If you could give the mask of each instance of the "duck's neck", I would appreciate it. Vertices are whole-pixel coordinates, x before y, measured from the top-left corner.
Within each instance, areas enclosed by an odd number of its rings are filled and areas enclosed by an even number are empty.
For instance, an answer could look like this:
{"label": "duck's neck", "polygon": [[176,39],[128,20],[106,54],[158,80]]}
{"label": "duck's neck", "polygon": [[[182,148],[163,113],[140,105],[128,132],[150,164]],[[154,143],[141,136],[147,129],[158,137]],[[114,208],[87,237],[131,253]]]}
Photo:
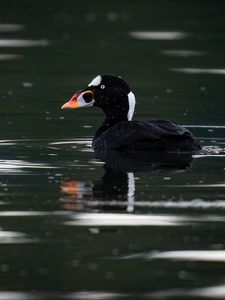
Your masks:
{"label": "duck's neck", "polygon": [[97,131],[95,135],[94,139],[98,138],[101,135],[107,130],[111,127],[118,123],[125,121],[131,121],[132,119],[135,107],[135,97],[134,95],[131,91],[128,95],[126,95],[118,101],[118,99],[110,99],[109,103],[112,105],[106,105],[103,107],[101,107],[103,111],[105,114],[105,119],[102,125]]}
{"label": "duck's neck", "polygon": [[122,122],[123,121],[128,121],[128,119],[126,115],[122,116],[123,115],[115,117],[111,116],[106,116],[106,118],[104,120],[102,125],[100,126],[95,135],[95,139],[97,138],[107,130],[111,127],[118,123]]}

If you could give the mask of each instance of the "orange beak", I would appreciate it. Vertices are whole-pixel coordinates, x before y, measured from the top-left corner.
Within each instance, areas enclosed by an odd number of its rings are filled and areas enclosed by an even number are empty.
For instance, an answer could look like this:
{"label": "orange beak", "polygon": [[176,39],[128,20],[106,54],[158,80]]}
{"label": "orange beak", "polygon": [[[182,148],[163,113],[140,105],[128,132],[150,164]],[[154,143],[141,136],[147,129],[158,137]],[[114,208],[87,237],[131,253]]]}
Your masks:
{"label": "orange beak", "polygon": [[78,97],[79,97],[81,93],[75,93],[71,98],[71,99],[62,105],[61,109],[70,109],[79,108],[80,106],[78,102]]}
{"label": "orange beak", "polygon": [[[61,109],[71,109],[85,107],[93,106],[94,102],[93,96],[93,92],[90,90],[85,90],[87,91],[77,92],[75,93],[69,101],[68,101],[63,105],[62,105]],[[89,94],[89,101],[87,95],[87,94]],[[86,95],[86,99],[85,97]],[[91,99],[90,97],[91,95]]]}

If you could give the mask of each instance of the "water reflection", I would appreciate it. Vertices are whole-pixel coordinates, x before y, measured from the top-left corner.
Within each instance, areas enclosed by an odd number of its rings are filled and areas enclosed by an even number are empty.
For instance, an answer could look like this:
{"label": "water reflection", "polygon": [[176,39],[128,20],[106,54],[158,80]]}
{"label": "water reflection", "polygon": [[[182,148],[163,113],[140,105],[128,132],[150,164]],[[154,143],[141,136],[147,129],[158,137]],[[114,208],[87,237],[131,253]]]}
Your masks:
{"label": "water reflection", "polygon": [[38,163],[30,162],[23,160],[19,160],[13,159],[15,160],[4,159],[6,160],[0,160],[0,174],[4,174],[5,175],[8,173],[12,174],[13,173],[18,173],[16,174],[24,173],[26,169],[53,169],[57,167],[53,166],[52,166],[46,163]]}
{"label": "water reflection", "polygon": [[23,30],[25,26],[21,24],[13,24],[7,23],[9,24],[0,24],[0,32],[14,32]]}
{"label": "water reflection", "polygon": [[[60,200],[64,203],[64,208],[66,209],[80,211],[97,208],[103,210],[115,210],[126,211],[130,213],[134,211],[135,204],[135,177],[134,172],[158,172],[168,170],[176,172],[180,172],[190,168],[192,160],[192,156],[188,154],[167,153],[158,155],[153,153],[143,153],[135,155],[122,155],[117,152],[94,153],[97,156],[101,155],[101,162],[105,162],[104,169],[104,174],[101,181],[92,182],[86,181],[80,181],[72,179],[63,180],[61,184],[61,191],[63,195]],[[147,206],[150,202],[145,202]],[[140,206],[141,202],[136,204]]]}
{"label": "water reflection", "polygon": [[[1,284],[0,299],[8,300],[43,299],[148,299],[220,298],[225,298],[224,279],[224,262],[220,261],[192,261],[184,258],[192,251],[192,258],[198,255],[195,251],[215,249],[223,250],[225,195],[223,186],[208,188],[208,184],[224,184],[224,157],[217,145],[224,147],[224,102],[223,73],[224,41],[222,37],[224,28],[224,3],[208,1],[161,1],[125,2],[89,1],[88,6],[81,1],[47,1],[32,1],[31,5],[23,0],[12,6],[10,1],[2,1],[0,26],[1,100],[1,161],[0,182],[1,210],[0,215],[2,234],[0,241],[8,241],[0,247],[0,276]],[[135,158],[102,156],[95,159],[90,146],[92,132],[99,122],[100,113],[85,111],[65,116],[58,112],[59,102],[91,74],[102,71],[116,73],[130,78],[141,100],[138,106],[139,117],[143,119],[162,116],[186,124],[197,124],[193,131],[206,144],[215,146],[210,153],[178,160],[166,157],[161,161],[157,159],[139,161]],[[130,254],[152,254],[153,249],[155,254],[181,256],[177,251],[182,251],[183,260],[174,258],[134,259],[118,260],[114,257]],[[168,68],[190,68],[189,72],[199,72],[196,78],[183,72],[168,72]],[[216,73],[206,77],[204,71]],[[197,187],[184,188],[186,183]],[[204,256],[213,258],[209,251]],[[185,64],[181,64],[180,59],[185,59]]]}
{"label": "water reflection", "polygon": [[191,261],[198,261],[225,262],[225,250],[188,250],[184,251],[175,251],[161,252],[152,254],[151,258],[154,259],[170,259],[174,260]]}
{"label": "water reflection", "polygon": [[0,230],[0,244],[19,244],[30,243],[37,242],[37,240],[33,238],[28,237],[28,235],[20,232],[8,231],[6,231]]}
{"label": "water reflection", "polygon": [[33,40],[23,39],[0,39],[0,47],[38,47],[36,46],[45,47],[47,46],[51,43],[46,39]]}
{"label": "water reflection", "polygon": [[88,300],[110,300],[124,298],[124,296],[129,296],[123,293],[108,292],[100,291],[81,291],[79,292],[75,292],[65,296],[65,299],[78,300],[83,300],[81,299]]}
{"label": "water reflection", "polygon": [[218,69],[214,68],[210,69],[204,68],[172,68],[171,70],[179,73],[192,74],[204,74],[221,75],[225,75],[225,69]]}
{"label": "water reflection", "polygon": [[120,257],[115,258],[117,259],[142,259],[146,260],[161,259],[169,260],[182,261],[197,261],[202,262],[206,261],[211,262],[225,262],[225,250],[183,250],[181,251],[168,251],[162,252],[158,251],[154,251],[147,253],[143,252],[129,255],[125,255]]}
{"label": "water reflection", "polygon": [[206,52],[194,50],[162,50],[161,53],[168,56],[182,57],[186,58],[187,57],[195,57],[204,55],[208,54]]}
{"label": "water reflection", "polygon": [[167,153],[143,152],[125,155],[121,154],[116,151],[108,151],[110,152],[104,151],[105,152],[95,151],[95,157],[106,163],[106,168],[110,168],[122,172],[155,172],[168,170],[172,171],[179,170],[185,170],[191,167],[192,159],[192,155],[189,153]]}
{"label": "water reflection", "polygon": [[63,207],[67,210],[77,211],[85,209],[84,208],[84,201],[92,199],[93,195],[93,186],[94,186],[92,182],[84,182],[73,180],[69,180],[71,181],[63,181],[61,184],[61,192],[65,195],[59,199],[64,203]]}
{"label": "water reflection", "polygon": [[148,299],[175,299],[173,298],[180,299],[182,298],[187,299],[224,299],[225,297],[225,286],[224,284],[222,285],[218,285],[206,287],[198,288],[187,288],[181,289],[183,288],[177,288],[163,291],[159,291],[151,293],[148,293],[144,296]]}
{"label": "water reflection", "polygon": [[12,60],[19,59],[23,57],[22,55],[12,54],[0,54],[0,61]]}
{"label": "water reflection", "polygon": [[174,215],[167,215],[140,214],[104,213],[78,213],[78,214],[70,216],[71,220],[64,222],[65,225],[76,226],[92,226],[96,227],[101,226],[179,226],[183,226],[187,225],[187,220],[181,217]]}
{"label": "water reflection", "polygon": [[61,185],[61,190],[65,195],[60,199],[64,204],[64,208],[68,209],[77,210],[84,210],[90,208],[94,208],[92,202],[98,201],[98,208],[104,210],[109,210],[115,209],[123,211],[126,210],[130,212],[133,211],[133,206],[135,194],[135,181],[133,173],[128,173],[120,172],[110,168],[105,167],[105,172],[103,176],[101,181],[91,182],[82,182],[74,180],[63,181]]}
{"label": "water reflection", "polygon": [[132,31],[134,32],[130,32],[131,37],[142,40],[178,40],[186,38],[191,34],[185,33],[187,32],[171,31]]}

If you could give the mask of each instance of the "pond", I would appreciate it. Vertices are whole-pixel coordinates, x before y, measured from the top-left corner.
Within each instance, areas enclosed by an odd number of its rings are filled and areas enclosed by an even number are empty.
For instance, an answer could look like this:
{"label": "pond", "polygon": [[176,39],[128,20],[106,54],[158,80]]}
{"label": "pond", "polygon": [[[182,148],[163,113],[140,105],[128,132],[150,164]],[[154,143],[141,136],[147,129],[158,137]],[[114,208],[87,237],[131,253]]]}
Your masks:
{"label": "pond", "polygon": [[[225,4],[221,1],[146,1],[85,1],[80,2],[70,1],[11,1],[1,0],[0,20],[0,236],[0,299],[128,299],[225,299],[225,260],[224,237],[225,215],[225,132],[224,104],[225,90],[224,80],[225,70],[224,56],[225,44]],[[174,157],[153,155],[151,160],[140,166],[137,161],[124,161],[117,157],[105,162],[96,157],[91,147],[92,138],[103,118],[103,113],[96,108],[66,111],[59,108],[76,91],[86,86],[96,75],[109,73],[119,75],[128,81],[137,99],[134,119],[147,120],[153,118],[164,118],[180,123],[192,131],[204,148],[205,153],[182,158],[174,166]]]}

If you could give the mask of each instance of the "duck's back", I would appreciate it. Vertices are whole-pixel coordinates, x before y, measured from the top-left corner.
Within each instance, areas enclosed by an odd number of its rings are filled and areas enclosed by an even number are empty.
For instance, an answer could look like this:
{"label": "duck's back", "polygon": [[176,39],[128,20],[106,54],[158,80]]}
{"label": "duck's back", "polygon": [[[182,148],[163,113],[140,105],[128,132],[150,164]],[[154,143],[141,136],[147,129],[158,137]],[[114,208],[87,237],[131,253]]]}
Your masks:
{"label": "duck's back", "polygon": [[163,152],[167,151],[178,151],[193,152],[201,150],[201,146],[189,130],[173,122],[165,120],[152,120],[150,121],[124,121],[116,124],[108,129],[99,136],[94,138],[93,145],[94,150],[99,151],[103,151],[113,149],[122,152],[145,151],[159,151]]}

